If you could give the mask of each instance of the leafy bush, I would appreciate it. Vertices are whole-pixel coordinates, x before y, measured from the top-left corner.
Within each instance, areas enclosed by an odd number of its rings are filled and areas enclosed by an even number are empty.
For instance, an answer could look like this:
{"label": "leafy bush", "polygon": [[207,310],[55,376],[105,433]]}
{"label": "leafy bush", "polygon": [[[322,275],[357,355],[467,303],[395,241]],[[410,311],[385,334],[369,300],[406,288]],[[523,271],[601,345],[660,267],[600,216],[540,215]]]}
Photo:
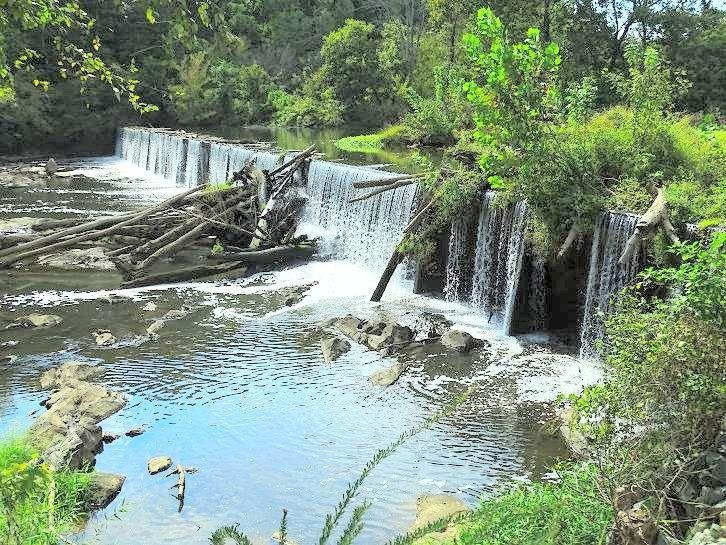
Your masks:
{"label": "leafy bush", "polygon": [[464,98],[462,90],[463,80],[460,69],[456,67],[436,66],[433,71],[434,85],[434,95],[430,97],[423,97],[410,88],[405,93],[411,112],[405,115],[403,122],[412,140],[423,145],[438,145],[451,144],[456,141],[456,133],[468,127],[471,119],[471,112]]}
{"label": "leafy bush", "polygon": [[203,125],[213,120],[217,115],[217,92],[213,84],[213,80],[210,70],[210,62],[205,52],[196,52],[185,57],[178,70],[179,83],[174,84],[169,87],[171,103],[172,108],[178,120],[182,123],[197,125]]}
{"label": "leafy bush", "polygon": [[[520,486],[493,498],[485,500],[469,519],[457,525],[455,540],[444,542],[448,545],[592,545],[604,544],[607,533],[612,524],[612,509],[599,490],[596,467],[589,464],[563,465],[556,470],[560,482],[548,483],[537,483]],[[441,541],[425,538],[418,541],[415,545],[433,545]]]}
{"label": "leafy bush", "polygon": [[82,472],[52,472],[39,461],[37,452],[23,439],[6,439],[0,442],[0,541],[9,545],[55,545],[61,532],[69,530],[85,509],[85,494],[90,482],[90,475]]}
{"label": "leafy bush", "polygon": [[238,119],[245,124],[268,121],[272,114],[272,106],[269,102],[269,94],[276,88],[269,74],[260,66],[256,64],[240,66],[236,72],[234,82],[234,92],[232,100],[232,110]]}
{"label": "leafy bush", "polygon": [[317,97],[302,94],[291,94],[283,90],[279,89],[272,91],[269,95],[269,100],[274,111],[273,120],[275,124],[286,126],[296,126],[309,127],[314,126],[327,127],[336,126],[342,122],[344,109],[340,102],[336,99],[332,90],[328,89],[324,91]]}

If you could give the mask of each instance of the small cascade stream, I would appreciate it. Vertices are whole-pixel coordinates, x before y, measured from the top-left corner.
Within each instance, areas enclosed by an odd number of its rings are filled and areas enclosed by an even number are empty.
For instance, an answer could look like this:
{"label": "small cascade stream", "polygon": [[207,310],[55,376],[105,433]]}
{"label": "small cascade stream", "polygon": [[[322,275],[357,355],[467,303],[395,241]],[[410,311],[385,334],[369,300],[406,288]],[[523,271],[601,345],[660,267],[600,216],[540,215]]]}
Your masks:
{"label": "small cascade stream", "polygon": [[504,333],[508,335],[511,331],[522,271],[525,244],[524,237],[528,213],[526,203],[520,202],[513,206],[502,208],[494,205],[495,192],[487,191],[483,198],[477,226],[473,264],[468,259],[470,246],[467,241],[467,233],[474,231],[463,218],[453,224],[450,238],[446,285],[446,295],[448,300],[467,301],[489,317],[498,315]]}
{"label": "small cascade stream", "polygon": [[468,302],[471,292],[473,271],[471,234],[472,230],[472,219],[470,215],[460,217],[452,223],[449,240],[448,258],[446,270],[446,284],[444,288],[444,295],[448,301],[457,302]]}
{"label": "small cascade stream", "polygon": [[[393,177],[397,174],[370,168],[313,160],[310,167],[307,194],[308,199],[303,214],[301,230],[311,236],[323,237],[323,253],[335,259],[347,260],[379,273],[383,269],[410,218],[417,190],[415,185],[406,186],[357,203],[349,203],[351,199],[362,193],[351,186],[356,181]],[[119,130],[116,155],[177,185],[193,186],[208,180],[216,183],[226,181],[247,162],[254,159],[259,168],[270,170],[280,163],[280,153],[250,149],[238,144],[214,141],[204,142],[194,136],[181,133],[169,133],[144,128],[126,127]]]}
{"label": "small cascade stream", "polygon": [[627,241],[634,232],[639,216],[631,214],[611,212],[602,215],[599,221],[593,237],[588,274],[586,295],[581,332],[581,357],[591,357],[595,355],[597,342],[603,337],[604,318],[613,308],[615,295],[635,278],[641,268],[642,260],[639,252],[635,252],[631,261],[621,267],[618,262]]}

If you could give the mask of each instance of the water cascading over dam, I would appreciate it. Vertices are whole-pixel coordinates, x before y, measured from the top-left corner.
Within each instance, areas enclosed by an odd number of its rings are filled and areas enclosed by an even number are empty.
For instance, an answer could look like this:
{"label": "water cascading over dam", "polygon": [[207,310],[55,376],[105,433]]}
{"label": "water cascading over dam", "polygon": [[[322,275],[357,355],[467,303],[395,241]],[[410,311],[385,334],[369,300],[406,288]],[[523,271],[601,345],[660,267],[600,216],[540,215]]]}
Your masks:
{"label": "water cascading over dam", "polygon": [[[525,232],[528,212],[526,203],[518,202],[514,206],[502,207],[494,206],[495,191],[487,191],[483,197],[476,230],[473,255],[469,249],[472,245],[468,240],[473,230],[468,221],[461,219],[453,223],[449,244],[445,293],[448,300],[467,302],[490,317],[497,315],[505,334],[511,333],[515,308],[522,274],[525,243]],[[540,303],[530,302],[536,307]]]}
{"label": "water cascading over dam", "polygon": [[[356,203],[348,202],[362,193],[351,186],[356,181],[393,177],[398,174],[365,167],[348,165],[313,159],[310,166],[307,190],[307,201],[302,216],[303,228],[311,228],[313,236],[323,236],[323,250],[336,259],[345,259],[376,272],[382,271],[410,218],[417,192],[417,185],[405,186]],[[126,127],[119,130],[116,151],[117,156],[180,186],[193,186],[208,181],[218,183],[226,181],[248,161],[254,158],[259,168],[271,170],[279,163],[280,154],[269,151],[253,149],[244,145],[179,132],[135,127]]]}
{"label": "water cascading over dam", "polygon": [[599,220],[593,236],[587,280],[587,285],[581,330],[580,353],[582,357],[593,357],[596,353],[596,343],[603,338],[605,317],[613,310],[616,294],[632,281],[641,269],[643,260],[639,252],[635,252],[630,261],[622,266],[618,262],[628,239],[634,232],[639,216],[632,214],[616,212],[609,212],[602,215]]}

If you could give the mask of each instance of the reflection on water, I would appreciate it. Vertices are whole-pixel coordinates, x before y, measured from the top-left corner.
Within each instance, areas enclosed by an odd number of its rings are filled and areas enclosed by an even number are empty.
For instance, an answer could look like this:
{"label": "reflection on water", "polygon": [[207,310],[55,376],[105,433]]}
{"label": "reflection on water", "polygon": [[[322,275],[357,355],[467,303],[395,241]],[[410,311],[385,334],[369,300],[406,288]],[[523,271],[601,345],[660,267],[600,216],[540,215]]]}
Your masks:
{"label": "reflection on water", "polygon": [[[343,137],[376,132],[364,127],[349,126],[325,129],[274,127],[256,126],[258,127],[226,127],[215,129],[205,128],[198,131],[231,139],[274,142],[279,148],[287,150],[302,150],[314,144],[319,152],[324,153],[327,160],[344,162],[351,164],[372,164],[391,165],[390,169],[399,172],[419,172],[422,168],[411,158],[411,150],[403,146],[389,146],[385,149],[372,153],[350,152],[341,150],[335,146],[335,141]],[[420,152],[436,164],[441,161],[442,151],[424,147]]]}
{"label": "reflection on water", "polygon": [[[107,383],[130,396],[130,404],[103,424],[104,430],[119,433],[140,425],[147,431],[137,438],[120,437],[98,457],[98,469],[128,476],[121,496],[105,512],[96,515],[78,541],[111,545],[203,544],[220,525],[236,523],[266,544],[284,508],[289,509],[289,534],[307,544],[315,541],[325,516],[371,456],[471,384],[477,384],[476,394],[456,413],[413,439],[375,470],[360,495],[374,502],[360,544],[375,545],[407,529],[414,519],[416,496],[427,493],[453,493],[471,504],[513,477],[541,478],[554,457],[566,455],[561,444],[539,430],[548,413],[546,403],[560,391],[573,391],[594,377],[574,357],[558,354],[538,345],[526,347],[489,329],[466,307],[418,297],[392,285],[382,308],[401,316],[427,309],[442,312],[493,344],[473,357],[439,353],[429,348],[408,354],[409,369],[400,382],[385,390],[371,386],[366,377],[395,361],[356,345],[333,365],[325,364],[319,349],[322,321],[351,312],[364,315],[378,309],[366,300],[378,277],[347,262],[319,262],[247,280],[107,292],[118,280],[111,275],[72,275],[47,272],[4,272],[1,277],[0,321],[39,310],[60,315],[65,320],[59,327],[41,331],[0,329],[0,344],[15,339],[14,363],[0,363],[0,434],[27,427],[44,394],[37,389],[41,372],[71,358],[105,363]],[[160,181],[110,178],[94,184],[94,192],[116,191],[114,199],[100,199],[95,208],[127,209],[147,192],[166,192]],[[172,480],[146,474],[149,457],[169,454],[176,462],[200,469],[188,478],[185,508],[180,514],[169,489]],[[169,310],[184,305],[195,309],[186,319],[168,322],[157,341],[135,342],[151,322]],[[300,305],[284,308],[278,288],[317,282]],[[121,348],[97,348],[91,332],[99,328],[110,329],[123,343]],[[28,205],[29,199],[11,195],[3,201],[4,216]],[[37,194],[38,207],[56,207],[51,192]],[[87,193],[70,193],[73,207],[85,208]],[[158,306],[153,312],[142,309],[149,300]],[[117,518],[109,515],[124,506]]]}

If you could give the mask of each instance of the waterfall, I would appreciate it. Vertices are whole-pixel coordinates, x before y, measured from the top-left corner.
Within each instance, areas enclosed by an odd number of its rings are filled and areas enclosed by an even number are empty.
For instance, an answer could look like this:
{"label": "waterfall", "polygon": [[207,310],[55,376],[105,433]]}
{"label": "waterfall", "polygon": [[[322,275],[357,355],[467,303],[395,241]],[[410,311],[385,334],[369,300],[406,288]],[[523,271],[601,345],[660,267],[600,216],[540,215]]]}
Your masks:
{"label": "waterfall", "polygon": [[220,183],[228,180],[232,178],[233,173],[238,171],[243,167],[245,163],[254,159],[257,167],[261,169],[272,170],[277,166],[279,158],[279,154],[248,149],[238,145],[216,142],[211,144],[209,158],[209,180],[214,183]]}
{"label": "waterfall", "polygon": [[452,224],[450,234],[448,250],[448,258],[446,268],[446,283],[444,289],[444,295],[448,301],[468,301],[470,294],[473,268],[470,235],[472,228],[471,216],[465,215],[456,219]]}
{"label": "waterfall", "polygon": [[373,270],[380,271],[385,267],[391,253],[400,240],[404,229],[410,219],[417,191],[417,185],[410,185],[382,193],[372,198],[354,203],[348,202],[363,192],[354,189],[352,184],[356,181],[392,177],[397,175],[373,169],[323,161],[313,161],[310,167],[307,191],[308,200],[303,214],[303,222],[322,229],[324,240],[331,255],[338,259],[345,259]]}
{"label": "waterfall", "polygon": [[526,202],[519,202],[512,206],[503,208],[492,205],[496,193],[488,190],[483,199],[479,216],[471,293],[471,302],[473,306],[489,316],[498,315],[501,321],[503,331],[507,334],[511,333],[515,307],[522,271],[525,242],[524,237],[528,214]]}
{"label": "waterfall", "polygon": [[603,214],[600,219],[593,236],[588,273],[586,297],[581,328],[581,344],[580,353],[581,357],[592,357],[596,355],[597,342],[602,339],[604,332],[604,318],[613,308],[615,295],[634,279],[641,267],[639,252],[635,252],[630,262],[621,267],[618,262],[628,239],[633,233],[639,218],[637,215],[616,212]]}
{"label": "waterfall", "polygon": [[[410,219],[417,191],[415,184],[388,191],[369,199],[355,203],[348,202],[364,192],[353,189],[352,182],[397,176],[397,174],[369,168],[352,166],[313,159],[310,166],[301,230],[308,230],[310,235],[322,236],[322,250],[332,258],[348,260],[379,273],[383,270],[405,227]],[[179,185],[193,186],[208,180],[215,182],[225,182],[248,161],[254,159],[258,167],[272,171],[283,159],[279,154],[246,148],[242,145],[213,139],[204,140],[186,133],[134,127],[124,127],[119,130],[116,153],[121,158]]]}

